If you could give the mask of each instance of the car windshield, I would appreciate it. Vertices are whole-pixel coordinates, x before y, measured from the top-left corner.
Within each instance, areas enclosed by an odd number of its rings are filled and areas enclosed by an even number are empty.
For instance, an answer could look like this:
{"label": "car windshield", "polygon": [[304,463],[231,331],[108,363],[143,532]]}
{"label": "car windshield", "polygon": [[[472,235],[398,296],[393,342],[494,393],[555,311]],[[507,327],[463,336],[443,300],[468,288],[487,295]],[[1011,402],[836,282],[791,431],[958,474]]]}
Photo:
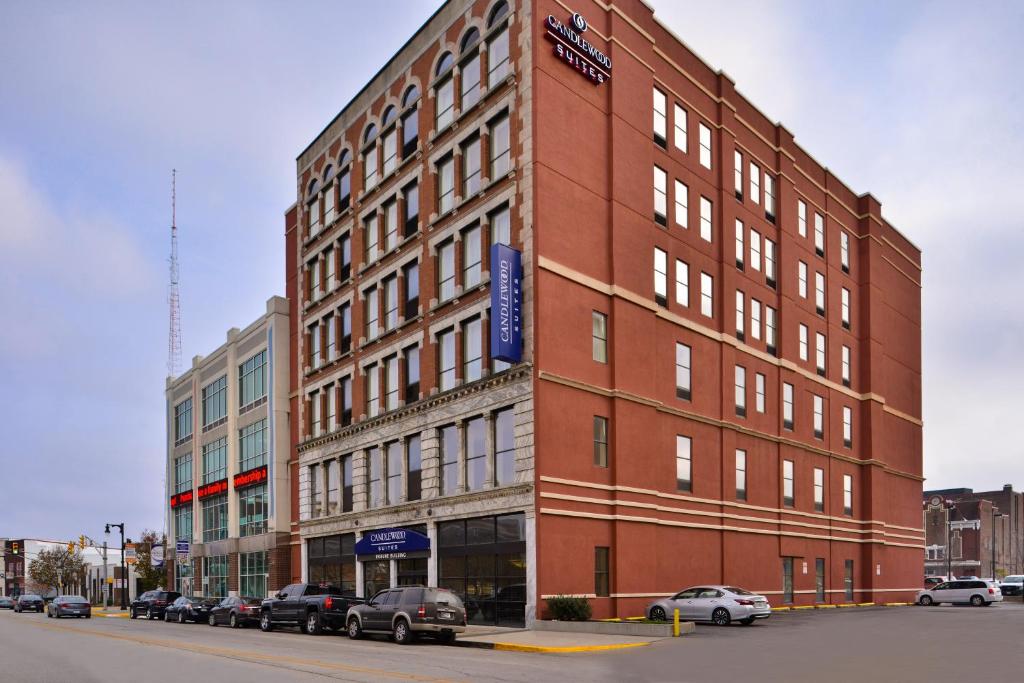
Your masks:
{"label": "car windshield", "polygon": [[755,594],[745,589],[737,587],[730,587],[726,586],[725,590],[731,593],[738,595],[755,595]]}
{"label": "car windshield", "polygon": [[1006,576],[1002,581],[1004,583],[1024,583],[1024,576],[1018,575]]}
{"label": "car windshield", "polygon": [[22,596],[21,595],[21,600],[27,601],[30,600],[41,600],[41,597],[39,595],[27,594]]}
{"label": "car windshield", "polygon": [[262,602],[260,598],[248,597],[244,597],[240,599],[246,604],[249,605],[260,605]]}
{"label": "car windshield", "polygon": [[59,599],[65,602],[86,602],[86,600],[83,596],[73,595],[68,596],[63,596]]}

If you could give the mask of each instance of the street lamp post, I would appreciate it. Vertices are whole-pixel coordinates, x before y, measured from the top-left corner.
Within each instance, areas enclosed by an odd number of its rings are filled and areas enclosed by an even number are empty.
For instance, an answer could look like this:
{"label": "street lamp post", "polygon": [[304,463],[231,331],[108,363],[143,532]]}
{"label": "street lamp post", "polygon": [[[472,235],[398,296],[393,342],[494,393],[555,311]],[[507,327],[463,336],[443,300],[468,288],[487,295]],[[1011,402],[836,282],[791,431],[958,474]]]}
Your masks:
{"label": "street lamp post", "polygon": [[996,509],[994,505],[992,508],[992,527],[991,531],[992,537],[992,562],[991,564],[992,580],[997,582],[996,569],[996,551],[995,547],[996,539],[996,532],[995,521],[997,517],[1000,518],[1004,516],[1002,513],[995,512]]}
{"label": "street lamp post", "polygon": [[946,556],[946,562],[947,566],[946,579],[948,581],[953,579],[951,568],[951,557],[952,553],[951,538],[951,521],[952,511],[956,505],[953,501],[947,500],[942,503],[946,511],[946,525],[947,533]]}
{"label": "street lamp post", "polygon": [[122,579],[123,583],[121,597],[121,610],[127,609],[126,598],[128,583],[125,564],[125,548],[124,523],[109,523],[105,525],[105,533],[110,534],[110,527],[115,527],[119,528],[121,536],[121,557]]}

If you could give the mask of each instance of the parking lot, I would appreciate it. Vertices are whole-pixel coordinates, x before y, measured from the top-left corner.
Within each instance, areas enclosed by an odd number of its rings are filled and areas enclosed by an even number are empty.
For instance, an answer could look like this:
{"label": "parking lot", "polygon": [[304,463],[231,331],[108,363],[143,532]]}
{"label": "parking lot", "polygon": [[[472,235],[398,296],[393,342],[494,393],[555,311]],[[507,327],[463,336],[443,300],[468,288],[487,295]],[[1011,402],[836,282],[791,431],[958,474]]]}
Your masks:
{"label": "parking lot", "polygon": [[287,629],[271,633],[195,625],[94,617],[90,620],[50,620],[43,615],[0,612],[0,679],[14,681],[168,681],[196,677],[217,681],[310,681],[328,678],[350,681],[681,681],[849,681],[922,682],[980,680],[993,683],[1020,681],[1024,662],[1024,607],[1017,602],[982,608],[960,607],[894,607],[781,613],[752,627],[700,625],[694,635],[629,650],[580,654],[530,654],[443,646],[428,642],[402,647],[381,638],[353,642],[338,633],[312,638]]}

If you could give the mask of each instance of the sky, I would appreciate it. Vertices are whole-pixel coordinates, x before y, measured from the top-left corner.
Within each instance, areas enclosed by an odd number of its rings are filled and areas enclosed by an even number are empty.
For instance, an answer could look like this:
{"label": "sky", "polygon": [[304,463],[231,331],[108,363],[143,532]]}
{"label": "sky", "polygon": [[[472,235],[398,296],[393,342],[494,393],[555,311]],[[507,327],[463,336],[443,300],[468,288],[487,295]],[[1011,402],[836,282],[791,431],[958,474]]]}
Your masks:
{"label": "sky", "polygon": [[[244,2],[0,2],[0,536],[63,539],[85,534],[101,540],[104,523],[125,521],[128,535],[164,526],[165,398],[171,168],[176,168],[184,364],[219,347],[230,327],[243,327],[263,313],[269,296],[284,294],[283,213],[295,199],[295,157],[438,6],[426,1],[353,2]],[[1024,445],[1008,436],[1023,410],[1024,361],[1017,348],[1024,337],[1024,278],[1022,87],[1024,7],[1021,3],[871,2],[650,0],[658,17],[711,65],[731,75],[739,90],[857,193],[870,192],[883,203],[883,214],[923,251],[925,488],[1024,486]]]}

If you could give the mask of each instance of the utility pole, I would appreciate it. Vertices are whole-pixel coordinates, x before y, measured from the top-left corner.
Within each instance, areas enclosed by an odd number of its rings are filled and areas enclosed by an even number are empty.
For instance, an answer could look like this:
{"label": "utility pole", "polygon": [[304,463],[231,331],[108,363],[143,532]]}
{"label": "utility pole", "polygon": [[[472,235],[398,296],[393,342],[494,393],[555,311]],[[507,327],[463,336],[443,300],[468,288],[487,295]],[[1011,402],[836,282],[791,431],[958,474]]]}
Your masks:
{"label": "utility pole", "polygon": [[110,534],[110,527],[118,527],[121,535],[121,573],[123,584],[122,586],[120,603],[122,611],[127,609],[126,598],[128,583],[125,560],[125,548],[124,523],[109,523],[105,525],[105,533]]}
{"label": "utility pole", "polygon": [[105,608],[110,606],[110,594],[108,580],[108,547],[106,539],[103,543],[103,584],[101,592],[103,596],[103,603]]}
{"label": "utility pole", "polygon": [[993,582],[997,580],[996,571],[996,550],[995,546],[996,540],[996,531],[995,520],[1004,516],[1002,513],[996,513],[996,508],[992,505],[992,527],[991,531],[992,539],[992,553],[991,574]]}

